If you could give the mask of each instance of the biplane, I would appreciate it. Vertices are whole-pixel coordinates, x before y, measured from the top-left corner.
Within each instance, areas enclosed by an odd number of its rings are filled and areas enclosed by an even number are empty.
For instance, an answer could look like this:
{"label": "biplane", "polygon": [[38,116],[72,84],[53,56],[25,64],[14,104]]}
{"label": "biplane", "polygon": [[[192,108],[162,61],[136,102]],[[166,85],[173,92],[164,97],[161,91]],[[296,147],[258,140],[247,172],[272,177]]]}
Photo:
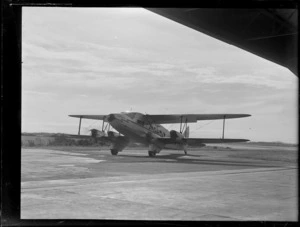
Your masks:
{"label": "biplane", "polygon": [[[209,143],[222,143],[245,142],[250,141],[246,139],[224,139],[225,121],[227,119],[249,117],[249,114],[179,114],[157,115],[144,114],[136,112],[122,112],[120,113],[113,113],[106,115],[68,115],[71,117],[79,118],[79,125],[78,134],[80,137],[81,120],[84,119],[102,120],[102,130],[92,129],[91,132],[91,137],[104,139],[110,142],[110,150],[112,155],[116,155],[123,150],[131,142],[135,142],[143,144],[148,147],[148,155],[152,157],[159,153],[163,149],[168,149],[183,150],[186,155],[188,147],[202,147]],[[219,119],[223,119],[223,129],[222,138],[189,138],[189,128],[188,123],[194,123],[201,120],[216,120]],[[160,124],[173,124],[175,123],[180,124],[179,131],[173,130],[168,130]],[[111,127],[117,131],[111,131]]]}

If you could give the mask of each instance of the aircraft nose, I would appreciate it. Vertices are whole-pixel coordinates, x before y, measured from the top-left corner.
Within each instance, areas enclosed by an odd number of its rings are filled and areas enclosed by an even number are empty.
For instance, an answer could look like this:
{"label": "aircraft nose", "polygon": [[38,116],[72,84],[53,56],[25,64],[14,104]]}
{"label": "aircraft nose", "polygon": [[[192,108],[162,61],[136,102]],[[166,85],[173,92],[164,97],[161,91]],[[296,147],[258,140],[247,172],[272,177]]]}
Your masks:
{"label": "aircraft nose", "polygon": [[112,122],[115,118],[116,119],[115,115],[113,114],[109,114],[108,117],[108,122]]}

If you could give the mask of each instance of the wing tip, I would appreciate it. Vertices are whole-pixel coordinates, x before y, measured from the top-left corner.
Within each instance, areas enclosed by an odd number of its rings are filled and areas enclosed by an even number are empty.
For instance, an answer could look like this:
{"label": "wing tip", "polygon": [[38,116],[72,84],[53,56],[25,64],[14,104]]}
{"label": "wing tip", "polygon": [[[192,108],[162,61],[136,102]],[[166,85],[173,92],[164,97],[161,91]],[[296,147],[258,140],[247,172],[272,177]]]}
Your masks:
{"label": "wing tip", "polygon": [[67,115],[70,117],[74,117],[79,118],[83,116],[79,115]]}
{"label": "wing tip", "polygon": [[[250,114],[237,114],[237,117],[236,118],[241,118],[253,116]],[[234,118],[236,117],[232,117]],[[225,114],[225,116],[226,116],[226,115]]]}

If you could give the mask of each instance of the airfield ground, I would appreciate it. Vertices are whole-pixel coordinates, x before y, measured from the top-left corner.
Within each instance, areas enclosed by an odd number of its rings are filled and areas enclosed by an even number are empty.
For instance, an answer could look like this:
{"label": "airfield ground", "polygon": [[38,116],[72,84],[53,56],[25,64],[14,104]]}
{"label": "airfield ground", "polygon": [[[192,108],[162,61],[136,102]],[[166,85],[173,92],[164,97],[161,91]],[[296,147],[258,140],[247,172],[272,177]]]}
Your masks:
{"label": "airfield ground", "polygon": [[182,151],[163,150],[155,157],[148,157],[147,150],[143,149],[128,149],[113,157],[107,149],[80,147],[64,147],[22,148],[21,185],[21,219],[107,219],[130,220],[246,220],[273,221],[298,221],[298,160],[297,147],[273,146],[266,146],[250,144],[225,144],[227,145],[209,146],[201,149],[189,151],[189,155],[184,155]]}

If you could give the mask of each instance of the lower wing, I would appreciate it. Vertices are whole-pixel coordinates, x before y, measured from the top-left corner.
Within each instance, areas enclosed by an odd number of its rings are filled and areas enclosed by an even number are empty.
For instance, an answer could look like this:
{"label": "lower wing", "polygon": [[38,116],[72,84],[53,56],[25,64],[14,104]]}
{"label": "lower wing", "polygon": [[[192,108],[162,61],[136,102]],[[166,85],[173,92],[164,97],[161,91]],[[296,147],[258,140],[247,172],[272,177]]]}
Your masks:
{"label": "lower wing", "polygon": [[30,135],[28,136],[33,136],[37,138],[52,138],[52,141],[59,143],[62,143],[67,142],[71,140],[76,141],[83,140],[96,142],[100,142],[119,143],[123,143],[128,141],[128,138],[124,136],[120,135],[117,134],[119,133],[115,133],[111,132],[110,136],[105,135],[103,136],[82,135],[71,134],[59,133],[38,133],[22,134],[23,136]]}
{"label": "lower wing", "polygon": [[183,139],[179,141],[175,141],[174,139],[168,138],[159,138],[157,139],[165,144],[176,144],[180,143],[183,144],[187,144],[188,146],[192,146],[196,147],[199,146],[203,146],[204,144],[217,143],[229,143],[242,142],[246,142],[250,140],[244,139],[224,139],[206,138],[183,138]]}

